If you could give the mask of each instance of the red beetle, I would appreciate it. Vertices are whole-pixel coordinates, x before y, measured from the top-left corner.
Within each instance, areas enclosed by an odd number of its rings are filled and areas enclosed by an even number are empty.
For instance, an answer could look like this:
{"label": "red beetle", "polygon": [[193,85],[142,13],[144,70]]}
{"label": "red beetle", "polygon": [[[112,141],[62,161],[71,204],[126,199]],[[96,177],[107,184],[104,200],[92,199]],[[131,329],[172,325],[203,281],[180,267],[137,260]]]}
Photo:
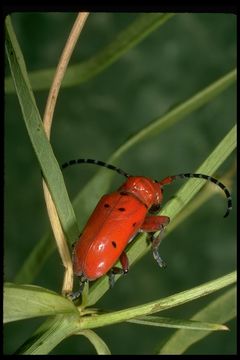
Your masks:
{"label": "red beetle", "polygon": [[[94,280],[106,274],[109,275],[110,288],[114,283],[114,274],[126,274],[129,268],[127,256],[125,252],[125,248],[139,232],[147,232],[151,234],[153,256],[161,268],[165,265],[158,252],[158,248],[162,237],[163,230],[169,222],[170,218],[166,216],[151,215],[152,212],[159,210],[162,202],[163,192],[163,186],[171,183],[177,178],[201,178],[214,183],[220,187],[224,192],[227,198],[228,204],[227,211],[224,217],[227,217],[232,207],[232,201],[230,193],[226,186],[213,177],[202,174],[191,174],[191,173],[169,176],[159,182],[143,176],[131,176],[122,170],[112,165],[101,161],[89,159],[80,159],[76,160],[72,160],[62,165],[62,170],[71,165],[86,163],[102,166],[117,172],[127,178],[124,184],[116,191],[103,196],[100,200],[84,228],[82,233],[77,241],[74,245],[73,254],[73,266],[74,274],[78,276],[80,280],[80,288],[78,292],[70,294],[70,298],[73,300],[80,296],[85,282]],[[114,267],[119,258],[122,268]],[[160,231],[158,236],[153,236],[156,231]]]}

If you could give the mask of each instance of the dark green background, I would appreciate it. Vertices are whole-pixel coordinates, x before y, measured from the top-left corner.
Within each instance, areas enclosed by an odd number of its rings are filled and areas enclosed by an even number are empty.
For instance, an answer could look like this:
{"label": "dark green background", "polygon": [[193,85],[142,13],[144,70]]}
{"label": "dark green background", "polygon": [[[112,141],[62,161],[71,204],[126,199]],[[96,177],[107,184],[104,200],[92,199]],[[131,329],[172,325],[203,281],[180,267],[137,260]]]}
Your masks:
{"label": "dark green background", "polygon": [[[87,157],[104,160],[133,133],[168,110],[235,68],[236,48],[236,17],[231,14],[178,14],[127,53],[121,59],[99,75],[86,83],[60,92],[55,113],[52,134],[52,143],[55,154],[60,163],[72,158]],[[161,247],[161,254],[169,265],[165,271],[158,268],[150,253],[131,269],[128,276],[118,282],[97,305],[105,309],[119,309],[140,304],[184,290],[223,275],[234,270],[236,259],[236,190],[233,184],[233,212],[229,218],[223,219],[225,203],[222,197],[214,197],[165,239]],[[49,224],[44,202],[39,167],[27,134],[16,95],[5,95],[5,242],[4,271],[6,281],[13,281],[14,277],[26,258],[44,233],[49,232]],[[121,160],[120,165],[128,172],[160,179],[170,174],[194,171],[232,127],[236,120],[235,97],[235,87],[233,85],[213,101],[162,134],[146,141],[137,146]],[[28,71],[56,67],[60,55],[76,15],[69,13],[12,13],[12,20],[26,63]],[[121,324],[95,330],[109,346],[113,354],[150,354],[173,330],[130,324]],[[86,60],[115,38],[116,34],[136,18],[138,14],[116,13],[92,13],[89,18],[71,60],[71,64]],[[231,332],[215,333],[189,349],[187,354],[232,354],[236,352],[235,321],[230,321]],[[43,320],[37,319],[8,324],[5,328],[4,339],[5,353],[13,353]],[[57,252],[47,262],[34,283],[60,292],[63,276],[63,268]],[[94,347],[84,338],[75,336],[68,339],[53,350],[51,354],[88,354],[95,353]],[[71,199],[97,170],[93,166],[69,170],[65,176]],[[203,299],[161,314],[178,318],[189,318],[206,303],[217,296],[213,295]],[[47,91],[35,92],[36,100],[42,115],[47,97]],[[220,177],[232,164],[235,157],[233,153],[218,173]],[[165,192],[166,199],[173,195],[173,187]],[[10,73],[6,64],[6,76]]]}

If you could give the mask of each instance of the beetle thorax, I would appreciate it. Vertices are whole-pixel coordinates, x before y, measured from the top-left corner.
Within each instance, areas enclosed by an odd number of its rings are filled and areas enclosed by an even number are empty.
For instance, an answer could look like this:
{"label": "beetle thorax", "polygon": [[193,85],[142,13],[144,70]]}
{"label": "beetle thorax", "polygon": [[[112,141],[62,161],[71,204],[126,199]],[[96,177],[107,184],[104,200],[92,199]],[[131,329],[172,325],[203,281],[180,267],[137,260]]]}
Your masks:
{"label": "beetle thorax", "polygon": [[131,194],[137,198],[145,205],[149,208],[153,205],[157,205],[161,203],[162,199],[162,192],[160,187],[158,183],[151,179],[146,177],[134,177],[130,176],[127,180],[118,190],[120,192]]}

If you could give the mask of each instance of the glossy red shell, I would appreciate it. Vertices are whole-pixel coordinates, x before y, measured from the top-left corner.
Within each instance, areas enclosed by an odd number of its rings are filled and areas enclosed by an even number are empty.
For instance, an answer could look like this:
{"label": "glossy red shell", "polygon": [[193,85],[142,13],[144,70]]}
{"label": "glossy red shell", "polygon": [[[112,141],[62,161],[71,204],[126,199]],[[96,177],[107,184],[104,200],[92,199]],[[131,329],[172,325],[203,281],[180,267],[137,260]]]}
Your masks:
{"label": "glossy red shell", "polygon": [[140,177],[129,177],[125,183],[116,192],[103,196],[100,200],[88,221],[79,239],[76,243],[73,252],[73,269],[75,274],[79,276],[82,275],[89,280],[95,280],[108,272],[114,265],[117,261],[131,239],[136,235],[144,221],[149,208],[154,204],[158,204],[161,200],[161,193],[160,186],[151,179]]}
{"label": "glossy red shell", "polygon": [[126,195],[120,195],[120,193],[113,193],[108,195],[103,196],[91,216],[83,232],[75,246],[73,256],[73,265],[74,273],[78,275],[82,274],[89,280],[93,280],[103,275],[109,271],[116,262],[130,240],[138,231],[146,216],[147,208],[134,197]]}
{"label": "glossy red shell", "polygon": [[117,190],[121,192],[126,192],[131,194],[136,197],[149,208],[154,204],[157,205],[161,203],[162,201],[162,190],[158,182],[146,177],[139,176],[137,177],[129,177],[125,183]]}

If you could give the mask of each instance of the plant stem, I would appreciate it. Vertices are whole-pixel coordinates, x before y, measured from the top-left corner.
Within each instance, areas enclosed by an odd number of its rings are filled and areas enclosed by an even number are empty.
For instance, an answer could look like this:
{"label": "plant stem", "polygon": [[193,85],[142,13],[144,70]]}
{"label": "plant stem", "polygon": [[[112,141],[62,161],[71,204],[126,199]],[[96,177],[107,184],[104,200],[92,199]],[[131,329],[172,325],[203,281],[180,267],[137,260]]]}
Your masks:
{"label": "plant stem", "polygon": [[[62,81],[64,76],[71,56],[89,13],[79,13],[76,19],[62,54],[59,61],[49,94],[43,118],[43,123],[48,139],[50,139],[51,130],[54,110],[55,108],[58,95]],[[73,273],[71,257],[65,236],[58,216],[57,211],[46,183],[43,178],[43,187],[45,200],[50,221],[56,242],[58,250],[65,268],[65,274],[62,289],[62,293],[65,294],[72,291],[73,283]]]}

